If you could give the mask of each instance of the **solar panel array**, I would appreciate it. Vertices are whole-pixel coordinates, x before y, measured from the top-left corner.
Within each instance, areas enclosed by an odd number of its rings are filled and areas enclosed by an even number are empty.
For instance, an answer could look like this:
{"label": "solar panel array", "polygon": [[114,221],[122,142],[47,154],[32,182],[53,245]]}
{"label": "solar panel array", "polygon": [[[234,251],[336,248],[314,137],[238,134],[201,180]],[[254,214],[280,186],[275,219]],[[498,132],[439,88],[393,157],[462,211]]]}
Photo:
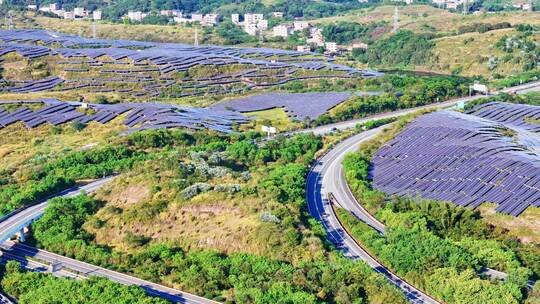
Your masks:
{"label": "solar panel array", "polygon": [[[153,103],[94,104],[87,104],[87,109],[92,111],[81,110],[83,104],[79,102],[62,102],[55,99],[43,99],[39,100],[10,100],[0,101],[0,129],[21,121],[27,128],[34,128],[46,123],[57,126],[69,122],[78,121],[83,123],[96,122],[104,124],[125,113],[124,124],[129,127],[128,133],[139,130],[182,127],[192,129],[208,129],[224,133],[231,133],[233,125],[248,122],[245,117],[234,112],[213,110],[201,108],[194,108],[167,104]],[[37,105],[42,105],[38,110],[31,110],[28,105]],[[6,105],[16,109],[8,111]],[[91,114],[84,113],[91,112]]]}
{"label": "solar panel array", "polygon": [[[64,75],[52,86],[35,87],[31,91],[56,89],[67,90],[83,89],[95,92],[108,92],[131,93],[134,97],[147,96],[154,97],[166,92],[168,96],[175,97],[193,96],[205,94],[224,94],[250,90],[255,87],[277,86],[291,81],[315,78],[343,78],[376,77],[383,74],[376,72],[357,69],[334,63],[328,58],[313,54],[309,54],[313,58],[305,58],[306,54],[293,51],[264,48],[240,48],[213,46],[195,46],[183,44],[143,42],[135,41],[103,39],[93,39],[39,30],[2,30],[0,34],[0,56],[13,52],[30,59],[46,56],[60,55],[62,59],[59,63],[63,68]],[[182,79],[172,77],[178,72],[185,72],[194,67],[201,66],[229,66],[234,64],[252,67],[245,71],[202,78],[189,77]],[[294,74],[299,71],[326,71],[315,75]],[[135,89],[133,84],[142,84],[142,88]],[[16,86],[5,90],[18,90]],[[64,81],[63,86],[56,86]]]}
{"label": "solar panel array", "polygon": [[328,92],[324,93],[270,93],[260,94],[232,100],[221,102],[210,107],[213,109],[217,109],[221,110],[228,109],[244,113],[249,112],[265,110],[277,108],[283,108],[286,113],[292,118],[299,120],[303,120],[306,118],[314,119],[325,113],[330,109],[348,99],[353,94],[346,92]]}
{"label": "solar panel array", "polygon": [[[509,131],[505,126],[493,121],[453,111],[447,110],[423,115],[408,125],[397,137],[380,148],[373,157],[371,175],[374,187],[390,195],[419,196],[423,198],[453,202],[462,206],[477,207],[486,201],[497,204],[496,211],[517,216],[530,206],[540,207],[540,142],[537,135],[526,131]],[[536,140],[524,141],[523,138]],[[515,136],[508,135],[516,132]]]}
{"label": "solar panel array", "polygon": [[540,121],[540,107],[536,106],[521,104],[494,102],[489,102],[476,107],[468,112],[470,114],[502,123],[533,132],[540,132],[540,124],[534,121]]}

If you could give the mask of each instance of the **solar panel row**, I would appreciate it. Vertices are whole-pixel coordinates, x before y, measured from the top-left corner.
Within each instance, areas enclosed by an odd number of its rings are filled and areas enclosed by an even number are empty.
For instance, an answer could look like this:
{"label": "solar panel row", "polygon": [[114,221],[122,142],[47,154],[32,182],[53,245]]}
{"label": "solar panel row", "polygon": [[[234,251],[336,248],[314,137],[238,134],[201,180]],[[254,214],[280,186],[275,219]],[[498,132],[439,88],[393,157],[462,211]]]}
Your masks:
{"label": "solar panel row", "polygon": [[249,112],[258,111],[276,108],[283,108],[291,117],[301,121],[307,118],[314,119],[325,113],[330,109],[348,99],[353,94],[346,92],[329,92],[325,93],[270,93],[255,95],[223,102],[214,105],[209,108],[218,110],[231,109],[240,112]]}
{"label": "solar panel row", "polygon": [[[249,120],[242,115],[229,111],[223,111],[155,103],[128,103],[111,105],[103,104],[88,104],[87,107],[95,112],[89,116],[78,109],[83,105],[79,102],[63,102],[53,99],[23,101],[19,100],[9,101],[0,101],[0,105],[20,105],[17,109],[10,112],[0,106],[0,129],[20,121],[24,123],[28,128],[34,128],[45,123],[58,125],[73,121],[88,123],[94,121],[104,124],[123,114],[128,113],[123,123],[130,128],[129,133],[138,130],[162,128],[183,127],[194,129],[209,129],[225,133],[233,132],[232,125],[244,123]],[[23,105],[40,103],[44,106],[34,111]]]}
{"label": "solar panel row", "polygon": [[[165,82],[163,78],[167,78],[170,73],[187,71],[195,66],[221,66],[240,64],[254,67],[247,71],[196,79],[187,79],[189,83],[180,85],[171,93],[180,96],[188,96],[212,93],[226,94],[238,90],[235,86],[241,86],[245,91],[255,86],[266,87],[279,85],[295,80],[302,80],[316,78],[342,78],[375,77],[382,75],[376,72],[361,70],[333,63],[327,58],[320,56],[312,58],[302,58],[305,54],[292,51],[264,48],[238,48],[214,46],[203,46],[199,47],[183,44],[161,43],[103,39],[91,39],[40,30],[14,30],[10,31],[0,31],[0,56],[14,51],[24,57],[33,58],[49,55],[58,55],[63,58],[59,63],[70,66],[63,69],[68,74],[90,73],[96,69],[104,77],[96,77],[94,81],[111,83],[113,78],[119,84],[135,83],[133,79],[138,76],[149,82],[155,82],[156,86],[133,91],[133,96],[157,96],[166,89],[180,83],[171,79]],[[300,69],[305,70],[326,70],[335,72],[335,75],[327,75],[296,77],[291,75]],[[48,84],[39,86],[35,85],[26,90],[30,92],[42,90],[50,90],[62,82],[62,78],[54,82],[47,78]],[[82,89],[88,87],[84,77],[75,80],[75,85],[65,85],[62,90]],[[127,68],[106,68],[109,64],[125,66]],[[213,90],[210,86],[223,86],[223,90]],[[14,87],[7,90],[22,90],[26,92],[24,88]],[[116,87],[112,88],[116,92],[125,89]],[[48,46],[34,45],[39,42]]]}
{"label": "solar panel row", "polygon": [[[529,206],[540,207],[540,157],[538,153],[540,145],[539,141],[533,141],[533,147],[521,140],[538,136],[526,133],[514,138],[504,135],[505,126],[493,121],[453,111],[440,111],[422,116],[411,123],[393,140],[381,147],[373,157],[371,174],[374,186],[387,194],[414,196],[419,195],[425,198],[452,202],[464,206],[476,207],[485,202],[495,203],[497,211],[517,216]],[[474,113],[482,111],[479,107],[471,112]],[[504,108],[513,105],[503,104]]]}

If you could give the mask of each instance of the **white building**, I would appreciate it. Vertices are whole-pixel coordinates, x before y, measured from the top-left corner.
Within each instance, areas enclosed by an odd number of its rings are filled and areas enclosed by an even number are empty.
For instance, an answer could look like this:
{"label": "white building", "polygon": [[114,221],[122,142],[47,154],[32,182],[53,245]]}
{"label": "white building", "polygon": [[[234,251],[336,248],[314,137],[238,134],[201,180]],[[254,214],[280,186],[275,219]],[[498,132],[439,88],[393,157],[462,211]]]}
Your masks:
{"label": "white building", "polygon": [[95,11],[93,11],[92,16],[93,20],[101,20],[102,18],[102,12],[99,10]]}
{"label": "white building", "polygon": [[297,51],[300,52],[310,52],[311,50],[309,46],[305,45],[301,45],[297,46]]}
{"label": "white building", "polygon": [[132,21],[142,21],[143,18],[146,17],[147,14],[143,13],[140,11],[128,11],[127,18]]}
{"label": "white building", "polygon": [[277,12],[273,12],[272,15],[273,17],[278,18],[282,18],[284,17],[284,13],[282,12],[281,12],[275,11]]}
{"label": "white building", "polygon": [[173,17],[182,17],[183,15],[182,11],[176,10],[160,10],[160,15]]}
{"label": "white building", "polygon": [[274,27],[273,28],[273,36],[276,37],[281,37],[286,38],[291,34],[293,33],[292,27],[285,25],[278,25]]}
{"label": "white building", "polygon": [[268,20],[262,19],[264,20],[259,20],[257,23],[257,28],[262,31],[264,31],[268,29]]}
{"label": "white building", "polygon": [[234,24],[239,25],[240,23],[240,15],[238,14],[231,14],[231,19]]}
{"label": "white building", "polygon": [[202,23],[204,25],[208,25],[210,26],[218,24],[220,19],[220,15],[216,14],[208,14],[204,15]]}
{"label": "white building", "polygon": [[84,8],[80,7],[76,7],[73,12],[75,16],[86,16],[86,12]]}
{"label": "white building", "polygon": [[190,20],[192,19],[188,19],[184,17],[173,17],[173,21],[176,23],[180,24],[184,24],[192,21]]}
{"label": "white building", "polygon": [[57,3],[51,3],[51,4],[43,6],[42,6],[38,9],[43,12],[54,12],[60,10],[60,5]]}
{"label": "white building", "polygon": [[198,22],[202,23],[204,18],[203,14],[192,14],[191,17],[191,22]]}
{"label": "white building", "polygon": [[65,11],[62,9],[58,9],[60,10],[51,11],[51,13],[53,13],[62,18],[64,17],[64,15]]}
{"label": "white building", "polygon": [[244,31],[250,35],[255,36],[257,35],[259,30],[258,29],[256,24],[254,23],[245,23],[244,26]]}
{"label": "white building", "polygon": [[244,17],[244,23],[249,23],[258,24],[256,23],[260,20],[263,20],[264,18],[263,14],[245,14]]}
{"label": "white building", "polygon": [[294,30],[297,31],[301,31],[305,29],[310,27],[309,23],[306,21],[294,21],[293,24]]}
{"label": "white building", "polygon": [[338,47],[336,42],[329,42],[325,43],[325,50],[329,53],[337,53],[338,51]]}
{"label": "white building", "polygon": [[33,10],[37,10],[37,5],[27,5],[27,9]]}
{"label": "white building", "polygon": [[324,46],[325,43],[324,38],[320,29],[316,28],[312,28],[311,31],[311,37],[306,41],[310,44],[313,44],[319,46]]}
{"label": "white building", "polygon": [[74,19],[75,17],[75,16],[74,12],[64,12],[63,14],[63,18],[66,19]]}

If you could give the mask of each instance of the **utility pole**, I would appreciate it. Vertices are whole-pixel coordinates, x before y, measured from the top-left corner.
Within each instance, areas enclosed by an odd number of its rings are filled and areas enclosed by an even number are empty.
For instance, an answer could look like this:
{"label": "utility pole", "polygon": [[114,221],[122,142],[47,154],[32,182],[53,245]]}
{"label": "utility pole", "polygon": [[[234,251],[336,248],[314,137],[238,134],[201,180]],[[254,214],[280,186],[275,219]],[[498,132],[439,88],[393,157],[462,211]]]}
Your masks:
{"label": "utility pole", "polygon": [[95,19],[92,23],[92,36],[95,40],[97,37],[97,33],[96,22]]}
{"label": "utility pole", "polygon": [[399,28],[399,13],[398,6],[395,6],[394,16],[393,25],[393,32],[397,32]]}
{"label": "utility pole", "polygon": [[7,21],[7,25],[9,30],[12,30],[14,28],[13,17],[13,13],[11,10],[8,12],[7,19],[8,17]]}

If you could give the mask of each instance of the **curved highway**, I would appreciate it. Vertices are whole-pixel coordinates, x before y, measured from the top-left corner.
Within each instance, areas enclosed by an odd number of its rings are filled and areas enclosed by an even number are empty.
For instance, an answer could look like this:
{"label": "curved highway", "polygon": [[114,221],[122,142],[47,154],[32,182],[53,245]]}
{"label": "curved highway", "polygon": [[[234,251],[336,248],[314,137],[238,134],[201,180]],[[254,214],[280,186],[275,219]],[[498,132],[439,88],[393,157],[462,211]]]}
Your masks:
{"label": "curved highway", "polygon": [[[345,231],[334,212],[327,197],[330,192],[334,193],[338,195],[340,190],[338,182],[342,177],[332,174],[336,167],[340,167],[343,159],[346,154],[357,149],[359,144],[372,138],[385,127],[384,126],[355,135],[349,138],[337,145],[313,165],[307,177],[306,194],[307,201],[310,214],[324,225],[329,239],[337,248],[343,252],[346,257],[363,260],[376,271],[382,274],[392,283],[402,290],[408,299],[414,303],[424,303],[435,304],[439,303],[434,299],[404,281],[396,275],[391,272],[371,256]],[[336,198],[339,203],[339,197]]]}
{"label": "curved highway", "polygon": [[[310,214],[316,219],[322,222],[327,232],[329,240],[348,257],[355,259],[361,259],[367,262],[374,270],[383,274],[394,284],[404,292],[408,299],[415,303],[440,303],[434,299],[410,285],[392,273],[367,253],[345,230],[337,218],[328,199],[328,194],[332,193],[337,204],[383,235],[386,227],[359,204],[349,188],[344,176],[344,172],[341,164],[346,154],[357,150],[360,144],[372,138],[386,127],[381,127],[364,132],[348,138],[337,145],[330,151],[315,162],[308,175],[306,189],[306,196]],[[324,134],[336,129],[342,130],[354,127],[357,123],[362,123],[372,120],[402,116],[423,109],[430,109],[451,106],[461,102],[466,102],[485,97],[486,96],[472,96],[447,101],[442,103],[435,104],[357,119],[300,131],[301,132],[311,132],[315,134]],[[511,93],[522,94],[540,90],[540,81],[504,89],[496,93]],[[490,276],[504,279],[507,274],[486,267],[485,273]]]}

